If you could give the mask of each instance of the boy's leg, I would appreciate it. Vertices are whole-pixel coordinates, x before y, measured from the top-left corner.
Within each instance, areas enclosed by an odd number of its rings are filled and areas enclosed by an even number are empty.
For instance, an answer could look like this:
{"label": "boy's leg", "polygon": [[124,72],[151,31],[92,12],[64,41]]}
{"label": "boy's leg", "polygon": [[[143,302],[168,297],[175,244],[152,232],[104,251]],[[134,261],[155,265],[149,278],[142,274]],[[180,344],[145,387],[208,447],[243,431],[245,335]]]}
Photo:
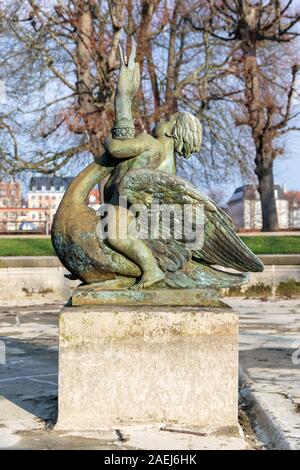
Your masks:
{"label": "boy's leg", "polygon": [[114,228],[115,228],[114,232],[111,236],[110,231],[107,239],[112,248],[113,248],[134,262],[141,268],[143,273],[141,279],[133,288],[144,288],[152,286],[155,283],[164,279],[164,274],[157,265],[157,262],[151,251],[142,240],[137,239],[130,235],[129,225],[133,223],[135,218],[133,214],[125,208],[117,206],[114,206],[115,211],[109,216],[114,218],[114,220],[108,219],[108,225],[115,224]]}

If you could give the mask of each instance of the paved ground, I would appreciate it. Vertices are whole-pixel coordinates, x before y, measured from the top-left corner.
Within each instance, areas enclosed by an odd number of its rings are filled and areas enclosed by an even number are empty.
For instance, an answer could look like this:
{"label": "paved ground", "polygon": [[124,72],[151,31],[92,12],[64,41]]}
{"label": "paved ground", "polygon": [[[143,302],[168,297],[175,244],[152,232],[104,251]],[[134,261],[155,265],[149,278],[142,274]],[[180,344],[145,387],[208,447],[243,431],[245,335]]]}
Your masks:
{"label": "paved ground", "polygon": [[[0,448],[24,448],[117,449],[121,448],[168,449],[226,448],[241,449],[253,446],[253,441],[237,438],[204,437],[188,434],[172,433],[152,428],[123,429],[124,437],[113,430],[99,435],[63,435],[51,430],[51,424],[55,421],[57,405],[57,321],[61,303],[48,305],[6,306],[0,308],[0,325],[3,338],[0,347],[0,443]],[[241,346],[240,361],[243,371],[242,377],[244,397],[260,438],[268,447],[297,448],[300,442],[300,350],[300,300],[278,301],[269,301],[229,299],[230,304],[241,312]],[[255,406],[251,406],[251,400],[255,402]],[[270,415],[273,419],[269,422]]]}
{"label": "paved ground", "polygon": [[240,312],[241,323],[240,328],[240,356],[242,395],[250,405],[253,418],[256,422],[258,434],[270,448],[295,449],[300,449],[300,299],[268,301],[236,299],[228,299],[228,303]]}

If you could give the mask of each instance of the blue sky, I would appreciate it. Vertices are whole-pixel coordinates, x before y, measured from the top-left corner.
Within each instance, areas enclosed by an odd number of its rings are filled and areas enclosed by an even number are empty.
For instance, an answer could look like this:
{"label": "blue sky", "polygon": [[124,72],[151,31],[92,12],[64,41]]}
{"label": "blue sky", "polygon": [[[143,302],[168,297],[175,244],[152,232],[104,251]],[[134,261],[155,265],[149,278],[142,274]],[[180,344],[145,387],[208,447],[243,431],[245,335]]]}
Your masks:
{"label": "blue sky", "polygon": [[275,178],[275,182],[286,186],[287,189],[292,190],[300,190],[300,131],[294,131],[296,132],[291,132],[287,138],[287,142],[285,154],[282,156],[276,158],[274,172]]}

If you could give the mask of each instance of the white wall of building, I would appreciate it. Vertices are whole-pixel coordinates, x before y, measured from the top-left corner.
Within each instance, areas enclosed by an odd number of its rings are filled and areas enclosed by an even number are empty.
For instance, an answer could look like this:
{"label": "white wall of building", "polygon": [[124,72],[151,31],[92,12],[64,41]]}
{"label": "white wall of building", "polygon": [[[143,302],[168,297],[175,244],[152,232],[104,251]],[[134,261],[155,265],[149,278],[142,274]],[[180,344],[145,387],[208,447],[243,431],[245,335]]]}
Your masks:
{"label": "white wall of building", "polygon": [[28,207],[33,208],[48,208],[51,218],[53,218],[62,199],[64,194],[64,189],[60,191],[51,190],[53,191],[28,191]]}
{"label": "white wall of building", "polygon": [[289,229],[289,202],[290,201],[281,199],[282,200],[276,200],[277,213],[278,217],[279,228],[282,229]]}
{"label": "white wall of building", "polygon": [[247,229],[255,229],[260,230],[262,227],[262,218],[261,205],[259,200],[253,200],[255,199],[251,200],[244,200],[244,228]]}
{"label": "white wall of building", "polygon": [[[260,200],[244,200],[244,229],[254,229],[261,230],[262,226],[262,216],[261,205]],[[288,200],[280,199],[276,199],[276,205],[278,217],[279,229],[289,229],[289,204]]]}
{"label": "white wall of building", "polygon": [[295,207],[290,209],[290,228],[296,229],[294,228],[300,229],[300,207]]}

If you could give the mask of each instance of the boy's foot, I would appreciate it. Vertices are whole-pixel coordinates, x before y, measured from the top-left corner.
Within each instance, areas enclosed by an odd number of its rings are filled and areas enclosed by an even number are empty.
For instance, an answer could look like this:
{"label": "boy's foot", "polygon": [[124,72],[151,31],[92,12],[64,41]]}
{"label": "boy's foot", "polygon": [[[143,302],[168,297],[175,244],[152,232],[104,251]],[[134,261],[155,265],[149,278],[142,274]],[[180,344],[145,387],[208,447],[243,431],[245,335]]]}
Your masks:
{"label": "boy's foot", "polygon": [[134,285],[131,289],[137,290],[141,289],[145,289],[150,287],[155,284],[163,280],[164,280],[165,276],[158,266],[157,266],[151,271],[145,271],[142,276],[139,282]]}

